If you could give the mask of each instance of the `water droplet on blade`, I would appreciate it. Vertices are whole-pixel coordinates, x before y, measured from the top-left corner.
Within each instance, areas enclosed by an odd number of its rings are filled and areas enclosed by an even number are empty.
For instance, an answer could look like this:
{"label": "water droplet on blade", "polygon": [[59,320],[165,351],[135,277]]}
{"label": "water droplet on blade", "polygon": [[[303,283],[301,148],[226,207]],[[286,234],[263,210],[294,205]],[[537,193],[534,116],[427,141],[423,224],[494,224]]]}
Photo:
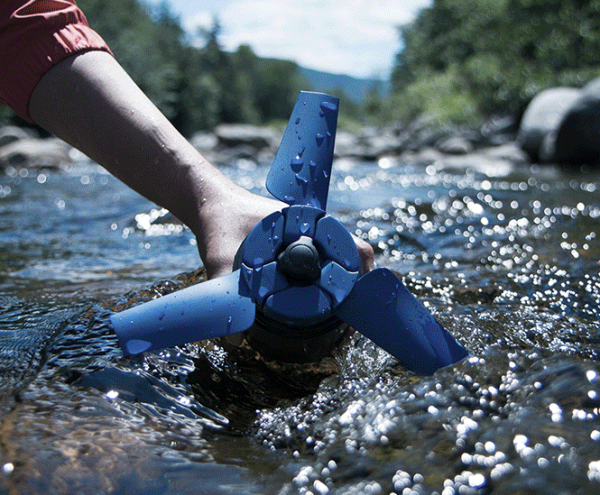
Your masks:
{"label": "water droplet on blade", "polygon": [[296,156],[291,162],[290,165],[293,171],[297,173],[301,170],[304,164],[304,162],[300,156]]}
{"label": "water droplet on blade", "polygon": [[329,102],[325,101],[327,102],[323,102],[320,104],[320,108],[325,112],[330,111],[337,111],[338,108],[336,104],[331,102]]}
{"label": "water droplet on blade", "polygon": [[307,184],[309,180],[303,177],[298,174],[296,174],[296,179],[299,184]]}

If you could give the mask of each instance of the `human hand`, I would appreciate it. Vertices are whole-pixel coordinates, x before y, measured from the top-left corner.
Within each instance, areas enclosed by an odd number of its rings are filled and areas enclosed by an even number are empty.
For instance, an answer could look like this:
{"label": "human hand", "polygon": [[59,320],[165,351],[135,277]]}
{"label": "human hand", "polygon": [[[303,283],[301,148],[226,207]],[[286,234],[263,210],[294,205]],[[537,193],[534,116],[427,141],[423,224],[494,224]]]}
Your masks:
{"label": "human hand", "polygon": [[[230,182],[225,182],[209,200],[203,202],[199,214],[199,227],[194,230],[198,240],[198,248],[209,279],[220,277],[225,275],[232,271],[234,260],[240,246],[254,226],[264,218],[275,211],[279,211],[289,205],[279,201],[256,195]],[[374,251],[370,244],[363,240],[353,236],[357,247],[363,272],[368,272],[374,268]],[[229,343],[237,346],[242,343],[245,334],[236,334],[225,338]],[[353,331],[348,329],[348,335]]]}
{"label": "human hand", "polygon": [[[231,272],[235,256],[241,244],[251,230],[257,223],[270,214],[288,206],[287,204],[268,198],[253,194],[248,191],[233,184],[228,184],[223,188],[223,192],[202,204],[200,227],[195,233],[198,239],[198,244],[200,255],[206,269],[208,278],[216,278]],[[374,252],[370,244],[363,240],[353,236],[359,253],[363,272],[368,272],[374,268]]]}

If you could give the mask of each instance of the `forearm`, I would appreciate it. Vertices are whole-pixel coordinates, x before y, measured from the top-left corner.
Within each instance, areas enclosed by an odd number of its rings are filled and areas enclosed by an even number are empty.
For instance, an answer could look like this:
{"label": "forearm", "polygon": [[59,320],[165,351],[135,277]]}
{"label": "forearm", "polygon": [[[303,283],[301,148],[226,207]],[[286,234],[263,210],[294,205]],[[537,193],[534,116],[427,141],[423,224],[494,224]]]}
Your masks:
{"label": "forearm", "polygon": [[35,122],[80,150],[142,195],[169,210],[191,228],[197,239],[199,252],[210,278],[220,276],[231,270],[235,254],[240,244],[253,226],[263,217],[285,205],[272,200],[251,194],[228,179],[202,157],[149,100],[112,57],[105,52],[91,51],[66,59],[45,74],[33,92],[29,102],[29,113]]}
{"label": "forearm", "polygon": [[91,51],[64,60],[44,75],[32,93],[29,104],[30,115],[36,123],[77,148],[141,194],[169,210],[196,232],[202,227],[198,223],[203,203],[227,195],[226,190],[233,185],[204,159],[178,132],[129,77],[112,56],[105,52]]}

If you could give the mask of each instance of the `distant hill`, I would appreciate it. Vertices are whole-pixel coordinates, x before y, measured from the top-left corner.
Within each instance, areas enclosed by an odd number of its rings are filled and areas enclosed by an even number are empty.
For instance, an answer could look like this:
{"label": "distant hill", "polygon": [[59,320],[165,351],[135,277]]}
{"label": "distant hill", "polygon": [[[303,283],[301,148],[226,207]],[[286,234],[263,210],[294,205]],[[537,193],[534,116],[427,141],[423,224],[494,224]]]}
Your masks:
{"label": "distant hill", "polygon": [[362,103],[370,91],[374,88],[378,90],[383,97],[388,96],[390,88],[389,81],[385,81],[377,79],[361,79],[345,75],[333,74],[300,67],[299,68],[300,73],[309,81],[315,91],[334,93],[341,90],[347,97],[356,103]]}

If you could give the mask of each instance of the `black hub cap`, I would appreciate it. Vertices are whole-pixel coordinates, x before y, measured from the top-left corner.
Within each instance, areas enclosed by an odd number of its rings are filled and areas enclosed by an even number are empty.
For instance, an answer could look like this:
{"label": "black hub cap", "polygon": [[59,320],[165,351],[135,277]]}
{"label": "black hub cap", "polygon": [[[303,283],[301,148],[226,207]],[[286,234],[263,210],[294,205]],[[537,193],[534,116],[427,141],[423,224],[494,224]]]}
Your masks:
{"label": "black hub cap", "polygon": [[320,257],[311,237],[301,236],[298,240],[290,244],[279,256],[277,260],[277,269],[287,276],[296,280],[309,283],[319,278],[321,274]]}

